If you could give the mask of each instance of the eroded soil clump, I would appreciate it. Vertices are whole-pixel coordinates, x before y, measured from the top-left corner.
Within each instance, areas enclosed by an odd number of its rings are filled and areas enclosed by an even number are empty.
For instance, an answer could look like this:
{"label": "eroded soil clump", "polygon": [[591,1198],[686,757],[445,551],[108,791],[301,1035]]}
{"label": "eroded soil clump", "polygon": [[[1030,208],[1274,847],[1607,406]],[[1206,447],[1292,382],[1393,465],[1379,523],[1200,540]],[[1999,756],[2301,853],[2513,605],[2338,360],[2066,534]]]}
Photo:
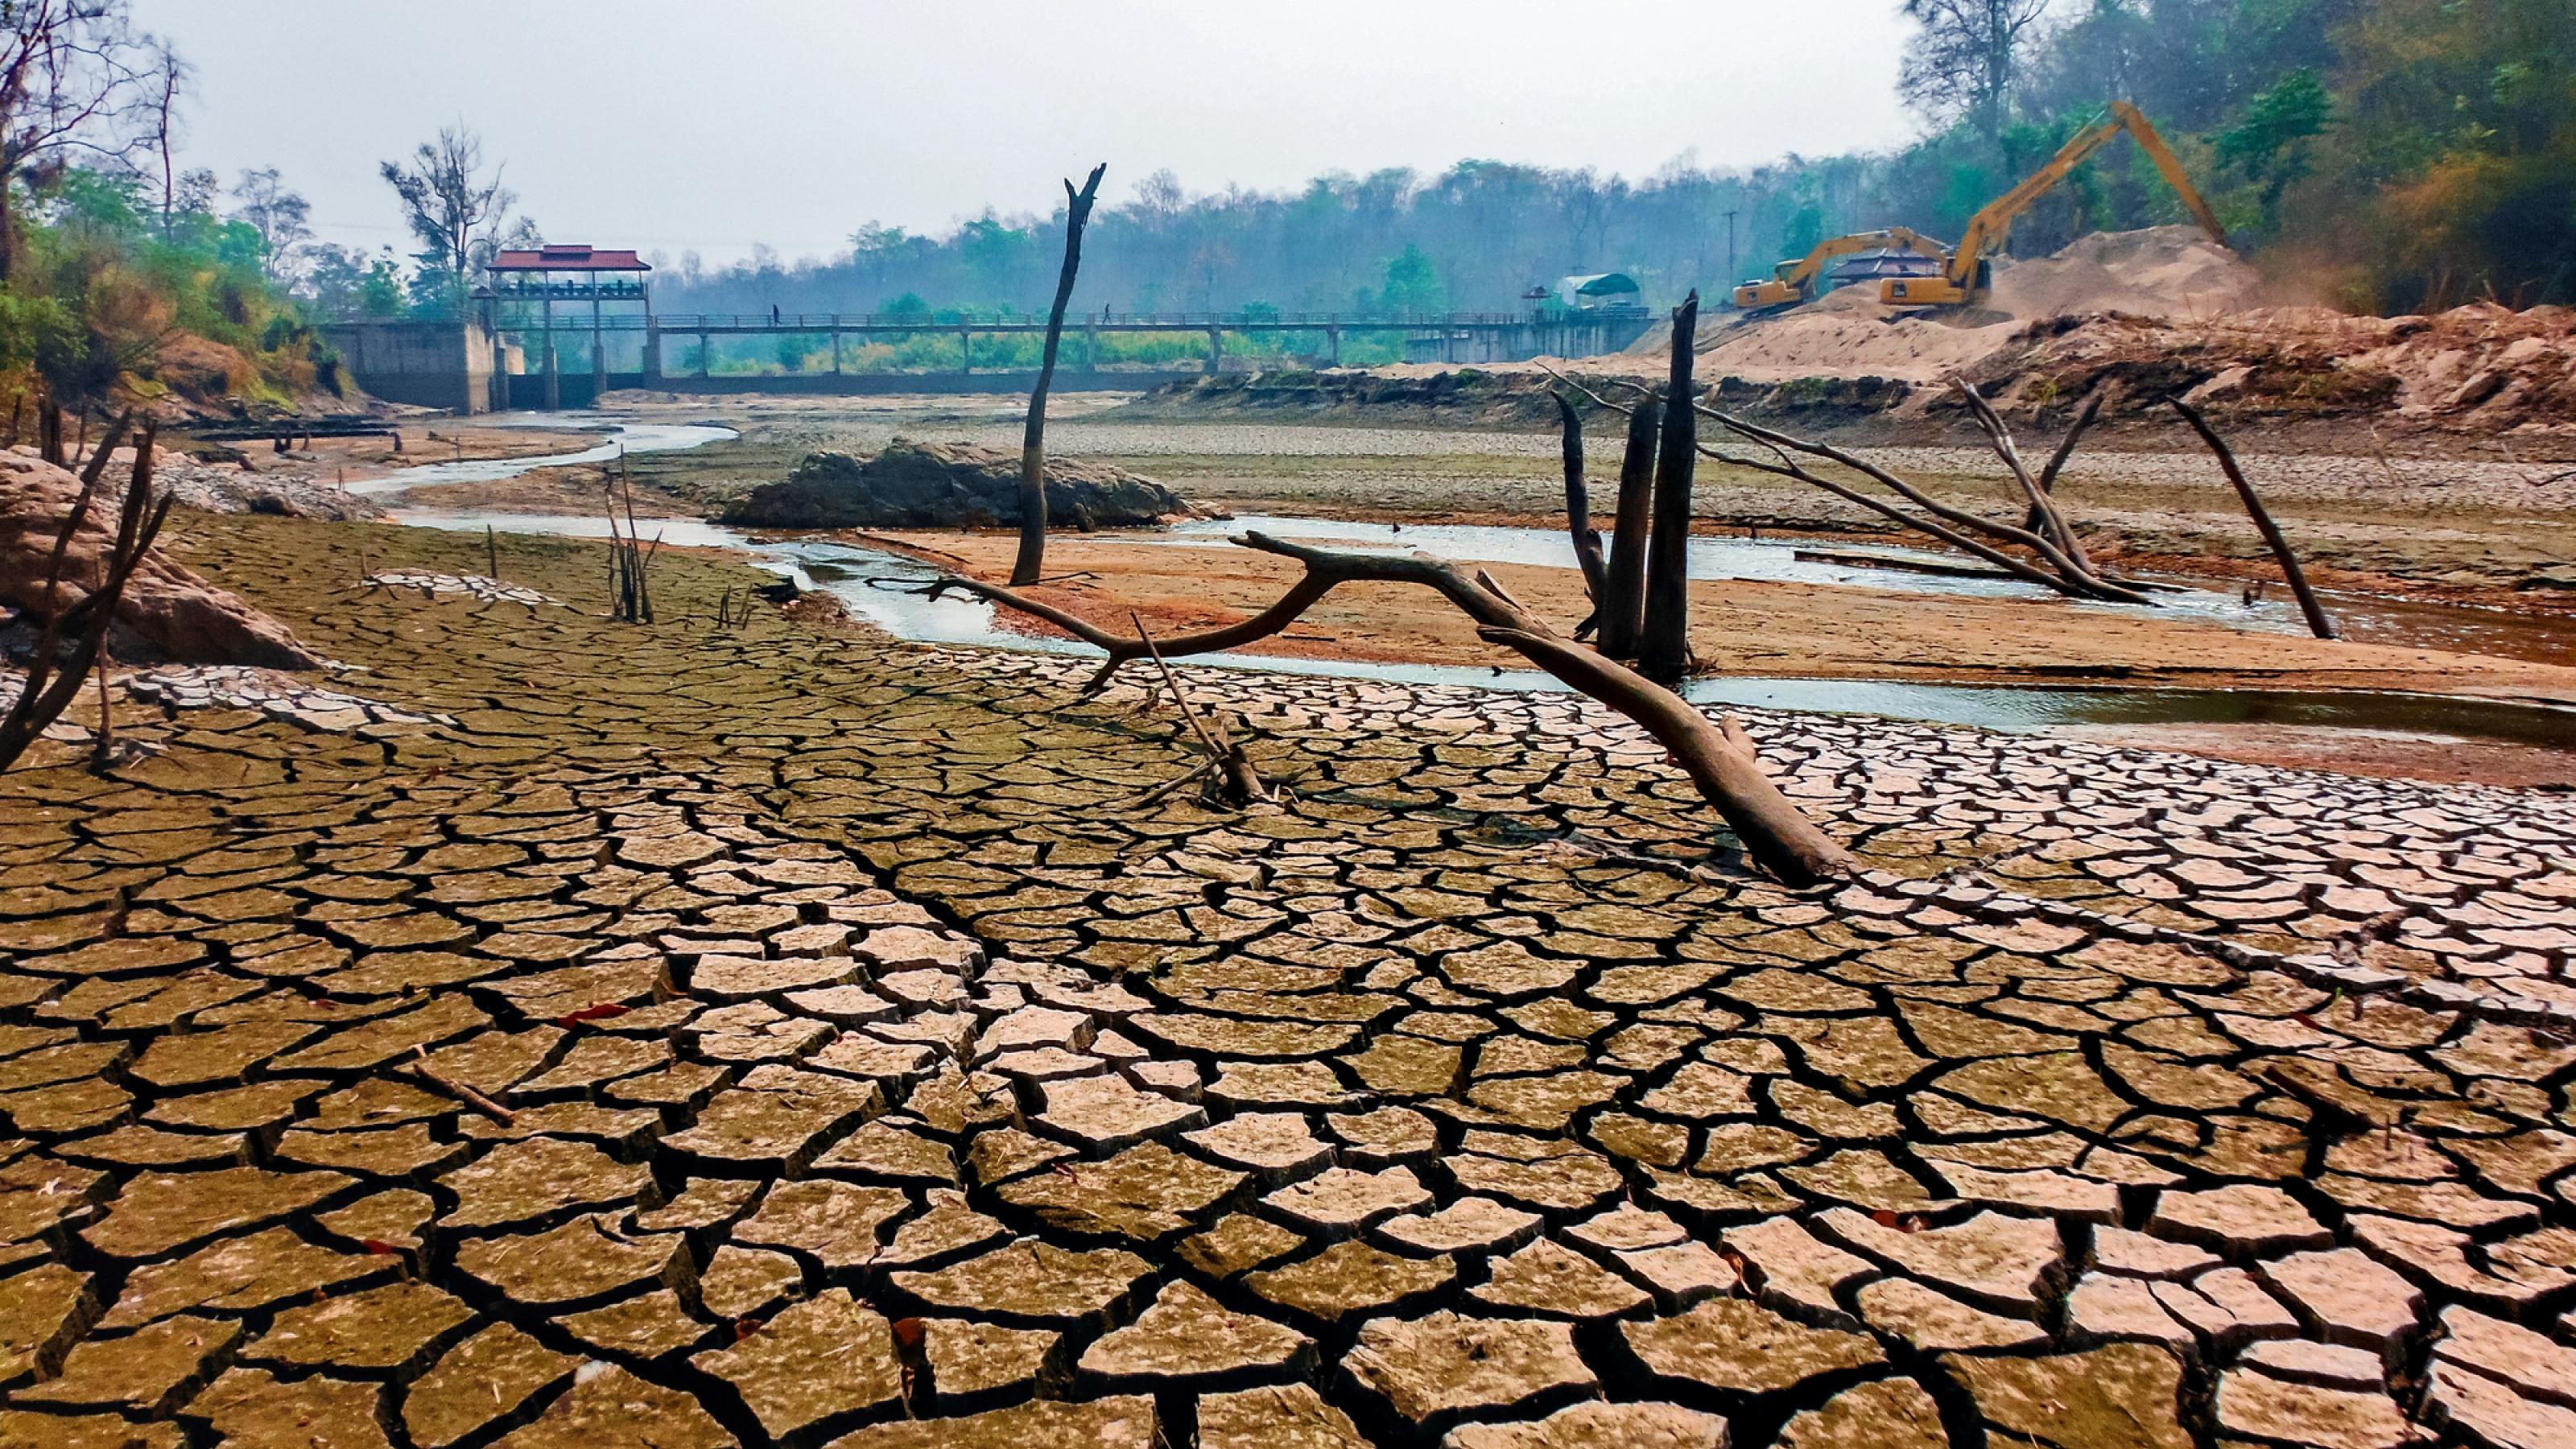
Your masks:
{"label": "eroded soil clump", "polygon": [[[756,488],[721,514],[722,523],[763,528],[1015,527],[1019,520],[1020,458],[1015,454],[971,443],[918,441],[898,436],[868,459],[830,451],[808,454],[783,481]],[[1198,515],[1186,501],[1155,480],[1109,463],[1049,458],[1044,471],[1049,521],[1081,529],[1147,526]]]}
{"label": "eroded soil clump", "polygon": [[[1202,1444],[1701,1444],[2392,1445],[2436,1423],[2475,1443],[2563,1441],[2570,1296],[2576,814],[2563,797],[2373,781],[1843,717],[1750,714],[1766,763],[1872,870],[1831,897],[1798,897],[1707,859],[1704,813],[1646,739],[1576,699],[1186,670],[1299,798],[1245,813],[1149,793],[1194,760],[1139,684],[1078,703],[1085,661],[825,641],[763,609],[737,628],[610,623],[597,548],[553,545],[510,569],[565,609],[394,588],[352,596],[328,525],[190,518],[199,566],[371,673],[368,690],[416,717],[345,735],[225,706],[119,721],[166,750],[104,778],[58,756],[0,780],[0,1443],[627,1444]],[[705,619],[740,568],[668,555],[655,574],[668,619]],[[378,548],[385,569],[470,574],[483,541],[411,531]]]}

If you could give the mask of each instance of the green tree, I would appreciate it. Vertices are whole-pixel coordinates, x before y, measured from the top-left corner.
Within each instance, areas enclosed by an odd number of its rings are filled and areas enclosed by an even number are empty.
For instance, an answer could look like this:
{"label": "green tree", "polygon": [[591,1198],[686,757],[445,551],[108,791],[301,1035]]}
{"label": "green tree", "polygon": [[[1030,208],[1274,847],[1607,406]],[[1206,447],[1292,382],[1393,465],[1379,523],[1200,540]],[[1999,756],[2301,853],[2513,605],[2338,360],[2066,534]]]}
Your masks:
{"label": "green tree", "polygon": [[2323,134],[2331,122],[2333,103],[2316,71],[2301,67],[2252,98],[2239,121],[2216,137],[2215,154],[2222,165],[2233,168],[2257,185],[2265,232],[2277,231],[2284,192],[2311,172],[2310,140]]}
{"label": "green tree", "polygon": [[1408,241],[1402,252],[1388,261],[1385,268],[1385,284],[1379,298],[1381,309],[1395,313],[1434,313],[1447,310],[1447,293],[1432,259],[1416,244]]}

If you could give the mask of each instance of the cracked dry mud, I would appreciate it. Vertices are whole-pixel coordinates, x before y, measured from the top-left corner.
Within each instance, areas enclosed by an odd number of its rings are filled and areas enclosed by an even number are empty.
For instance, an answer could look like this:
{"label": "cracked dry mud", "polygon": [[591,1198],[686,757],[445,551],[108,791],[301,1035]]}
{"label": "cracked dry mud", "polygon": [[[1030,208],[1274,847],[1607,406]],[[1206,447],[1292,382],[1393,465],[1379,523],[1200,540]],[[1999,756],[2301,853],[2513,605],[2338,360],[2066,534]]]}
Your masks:
{"label": "cracked dry mud", "polygon": [[[357,592],[345,526],[190,518],[194,560],[366,674],[341,685],[374,707],[284,713],[218,692],[176,692],[118,722],[158,748],[102,779],[59,749],[0,782],[0,1444],[313,1446],[1172,1445],[2177,1446],[2576,1443],[2575,807],[2564,797],[2301,774],[2093,745],[1813,716],[1749,716],[1769,765],[1873,870],[1828,896],[1797,896],[1700,858],[1709,826],[1694,793],[1633,730],[1579,700],[1189,670],[1299,800],[1242,815],[1146,794],[1192,761],[1139,679],[1079,702],[1079,661],[919,650],[804,633],[772,615],[719,635],[703,621],[736,572],[685,556],[656,566],[661,627],[606,622],[595,554],[569,548],[528,583],[567,608],[407,588]],[[480,542],[376,532],[373,557],[421,573],[469,574]]]}

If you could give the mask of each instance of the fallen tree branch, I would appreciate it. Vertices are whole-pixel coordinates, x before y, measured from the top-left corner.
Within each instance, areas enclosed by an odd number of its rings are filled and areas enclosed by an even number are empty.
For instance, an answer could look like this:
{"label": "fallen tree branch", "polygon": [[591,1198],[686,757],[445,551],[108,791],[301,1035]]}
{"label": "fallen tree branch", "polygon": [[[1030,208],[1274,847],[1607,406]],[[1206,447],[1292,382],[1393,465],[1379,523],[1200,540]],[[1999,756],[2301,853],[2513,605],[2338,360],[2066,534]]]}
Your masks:
{"label": "fallen tree branch", "polygon": [[2231,449],[2196,409],[2178,398],[2170,402],[2214,453],[2221,468],[2278,561],[2312,631],[2316,638],[2330,640],[2338,637],[2333,624],[2308,581],[2287,540],[2242,471]]}
{"label": "fallen tree branch", "polygon": [[1136,610],[1129,614],[1178,711],[1209,755],[1209,764],[1222,771],[1235,803],[1270,802],[1275,798],[1245,752],[1218,720],[1213,728],[1200,720]]}
{"label": "fallen tree branch", "polygon": [[[1700,403],[1695,407],[1741,437],[1764,444],[1785,462],[1789,451],[1832,461],[1884,486],[1952,527],[1941,531],[1913,515],[1799,467],[1767,465],[1736,456],[1724,461],[1806,481],[1920,531],[1927,532],[2026,578],[2070,596],[2149,605],[2154,601],[2141,591],[2088,576],[2051,541],[2038,533],[1993,521],[1937,501],[1893,473],[1834,445],[1796,438]],[[2045,571],[1997,550],[1965,539],[1968,530],[2032,550],[2049,564]]]}
{"label": "fallen tree branch", "polygon": [[1253,620],[1160,642],[1112,635],[1055,607],[981,581],[943,577],[923,592],[959,589],[1046,620],[1112,655],[1085,688],[1086,695],[1102,688],[1121,661],[1148,656],[1166,670],[1165,656],[1229,649],[1280,632],[1332,588],[1349,581],[1408,583],[1436,589],[1476,622],[1481,638],[1516,650],[1564,682],[1628,716],[1664,744],[1762,869],[1794,887],[1848,877],[1859,868],[1846,851],[1805,818],[1760,768],[1742,731],[1712,723],[1684,700],[1625,666],[1570,641],[1487,582],[1478,582],[1445,560],[1418,553],[1410,557],[1334,552],[1249,532],[1232,540],[1236,545],[1297,560],[1307,571],[1282,597]]}

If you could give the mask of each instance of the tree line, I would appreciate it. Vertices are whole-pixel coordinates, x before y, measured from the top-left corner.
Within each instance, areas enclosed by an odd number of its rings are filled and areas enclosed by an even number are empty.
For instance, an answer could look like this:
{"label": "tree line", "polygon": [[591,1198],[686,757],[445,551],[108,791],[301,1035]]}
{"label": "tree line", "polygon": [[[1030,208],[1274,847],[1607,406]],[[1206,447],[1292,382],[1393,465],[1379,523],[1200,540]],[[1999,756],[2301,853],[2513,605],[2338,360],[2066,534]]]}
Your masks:
{"label": "tree line", "polygon": [[[1637,276],[1655,302],[1723,289],[1838,233],[1900,224],[1954,239],[1975,210],[2041,162],[2115,96],[2137,101],[2166,133],[2243,250],[2327,300],[2360,310],[2414,310],[2491,297],[2512,306],[2576,301],[2576,0],[1904,0],[1912,35],[1899,86],[1926,126],[1920,140],[1894,153],[1789,158],[1747,169],[1706,168],[1685,157],[1642,179],[1473,159],[1428,177],[1403,169],[1321,175],[1295,191],[1191,194],[1166,170],[1096,216],[1079,305],[1090,309],[1507,310],[1563,275],[1619,269]],[[914,307],[1034,309],[1045,297],[1063,218],[992,211],[934,237],[871,221],[853,231],[846,254],[790,262],[763,248],[736,266],[709,269],[685,253],[656,280],[661,305],[672,311],[867,311]],[[2131,145],[2108,149],[2016,223],[2012,252],[2043,254],[2088,231],[2185,222],[2178,200]]]}

